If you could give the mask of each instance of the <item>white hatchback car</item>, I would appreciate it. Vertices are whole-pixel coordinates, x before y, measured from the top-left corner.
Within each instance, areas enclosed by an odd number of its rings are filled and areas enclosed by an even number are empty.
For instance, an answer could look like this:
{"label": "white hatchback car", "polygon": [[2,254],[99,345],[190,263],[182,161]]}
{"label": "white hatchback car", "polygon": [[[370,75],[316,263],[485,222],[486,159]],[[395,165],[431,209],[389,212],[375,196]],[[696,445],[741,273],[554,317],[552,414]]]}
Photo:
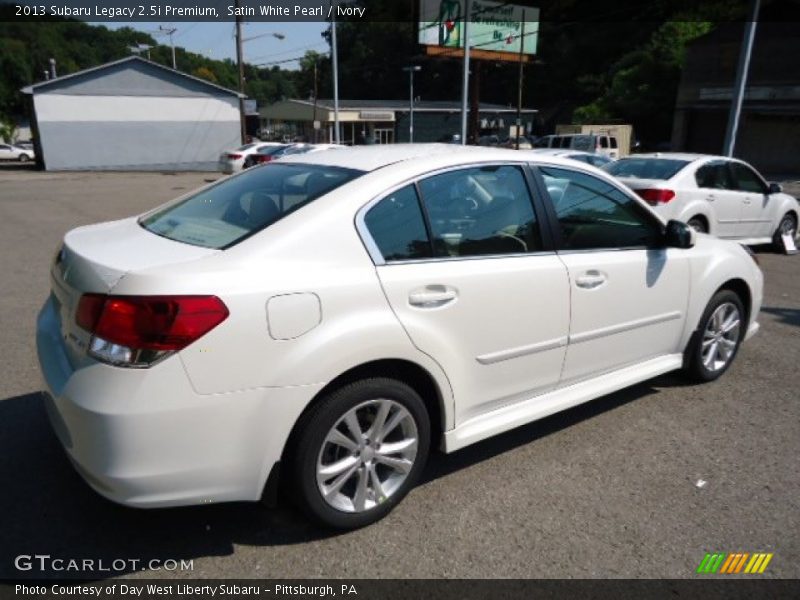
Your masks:
{"label": "white hatchback car", "polygon": [[352,148],[290,157],[245,171],[137,217],[75,229],[67,233],[51,267],[51,293],[38,318],[37,345],[50,421],[76,468],[96,491],[117,502],[142,508],[270,498],[279,482],[293,487],[298,502],[315,518],[339,529],[362,526],[386,515],[418,480],[432,446],[448,452],[669,371],[684,368],[701,382],[717,378],[731,365],[741,342],[755,332],[762,299],[762,272],[744,246],[697,234],[681,222],[664,223],[643,201],[602,171],[572,161],[505,150],[432,145],[396,145]]}
{"label": "white hatchback car", "polygon": [[788,234],[793,238],[797,237],[800,206],[795,198],[782,192],[781,186],[775,183],[768,184],[754,168],[742,161],[722,156],[673,153],[631,155],[603,168],[643,197],[664,219],[676,219],[687,223],[697,231],[712,234],[721,238],[734,239],[746,244],[772,243],[778,251],[783,249],[782,234]]}

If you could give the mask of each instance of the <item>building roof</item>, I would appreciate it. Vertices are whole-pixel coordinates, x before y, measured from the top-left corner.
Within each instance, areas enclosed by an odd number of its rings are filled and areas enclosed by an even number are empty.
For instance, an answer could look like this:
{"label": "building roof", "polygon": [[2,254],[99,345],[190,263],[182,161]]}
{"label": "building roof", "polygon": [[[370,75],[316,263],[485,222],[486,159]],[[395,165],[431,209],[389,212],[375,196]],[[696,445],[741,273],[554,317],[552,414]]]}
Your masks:
{"label": "building roof", "polygon": [[[382,111],[407,111],[409,107],[409,100],[363,100],[339,99],[339,111],[362,111],[367,110]],[[461,102],[455,101],[441,101],[419,100],[414,103],[414,111],[445,112],[451,112],[456,113],[461,112]],[[479,111],[505,113],[516,113],[517,109],[511,106],[480,102]],[[334,100],[319,98],[316,104],[318,109],[325,110],[334,110]],[[308,106],[314,106],[313,100],[289,99],[283,101]],[[528,108],[523,108],[522,113],[535,113],[539,110]]]}
{"label": "building roof", "polygon": [[79,71],[70,74],[36,83],[21,89],[21,93],[30,94],[47,90],[47,88],[56,87],[76,79],[103,75],[103,71],[114,69],[127,64],[134,66],[143,66],[161,71],[166,75],[192,82],[195,86],[204,87],[219,94],[220,92],[238,97],[245,98],[245,95],[202,79],[149,60],[134,55],[128,57]]}

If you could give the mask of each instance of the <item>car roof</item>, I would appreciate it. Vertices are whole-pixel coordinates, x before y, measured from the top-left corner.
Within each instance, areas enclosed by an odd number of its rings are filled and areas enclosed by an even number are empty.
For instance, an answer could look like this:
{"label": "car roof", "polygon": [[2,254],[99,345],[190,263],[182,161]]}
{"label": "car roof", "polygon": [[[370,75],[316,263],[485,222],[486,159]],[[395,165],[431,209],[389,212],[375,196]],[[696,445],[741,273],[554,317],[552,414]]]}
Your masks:
{"label": "car roof", "polygon": [[[387,144],[350,147],[346,147],[333,152],[319,152],[283,158],[282,163],[294,162],[371,171],[393,164],[421,158],[442,156],[446,155],[465,158],[470,157],[482,157],[488,160],[519,160],[520,154],[516,150],[446,144]],[[460,162],[455,159],[454,164]]]}
{"label": "car roof", "polygon": [[692,162],[699,160],[714,159],[720,159],[731,160],[730,157],[706,154],[673,152],[656,152],[652,153],[646,153],[636,154],[625,157],[626,158],[642,158],[661,159],[680,160]]}
{"label": "car roof", "polygon": [[587,155],[594,156],[594,154],[579,150],[574,150],[566,148],[539,148],[526,151],[527,152],[532,152],[539,155],[553,156],[576,155]]}

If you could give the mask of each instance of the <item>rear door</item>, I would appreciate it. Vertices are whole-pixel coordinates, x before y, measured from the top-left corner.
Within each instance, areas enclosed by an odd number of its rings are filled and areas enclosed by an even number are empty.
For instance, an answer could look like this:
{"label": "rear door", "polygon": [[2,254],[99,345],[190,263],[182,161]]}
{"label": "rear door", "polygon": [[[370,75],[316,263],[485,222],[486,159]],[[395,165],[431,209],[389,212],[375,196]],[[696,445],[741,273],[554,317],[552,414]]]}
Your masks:
{"label": "rear door", "polygon": [[573,169],[540,166],[539,170],[552,201],[553,216],[557,223],[559,255],[570,273],[571,308],[569,340],[561,382],[563,386],[653,358],[679,352],[678,344],[684,328],[689,292],[689,266],[686,250],[662,247],[661,225],[650,213],[624,192],[602,179]]}
{"label": "rear door", "polygon": [[387,299],[416,347],[440,363],[450,380],[456,400],[456,421],[461,422],[497,407],[521,401],[557,386],[565,353],[569,321],[569,287],[567,273],[540,226],[539,214],[535,212],[526,171],[521,165],[492,165],[457,168],[425,177],[415,185],[407,185],[368,207],[364,215],[362,234],[367,239]]}
{"label": "rear door", "polygon": [[[743,200],[742,195],[736,191],[727,160],[712,160],[699,167],[695,173],[695,179],[698,190],[697,197],[707,202],[714,220],[712,230],[719,238],[733,238],[739,235],[741,216],[742,218]],[[692,214],[686,218],[691,218]]]}

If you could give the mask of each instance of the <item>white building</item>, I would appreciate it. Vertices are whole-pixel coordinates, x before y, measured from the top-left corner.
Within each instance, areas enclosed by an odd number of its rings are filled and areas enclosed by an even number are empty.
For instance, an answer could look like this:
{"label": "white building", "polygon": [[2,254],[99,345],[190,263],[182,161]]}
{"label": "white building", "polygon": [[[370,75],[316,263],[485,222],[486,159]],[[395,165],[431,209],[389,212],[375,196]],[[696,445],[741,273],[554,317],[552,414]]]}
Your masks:
{"label": "white building", "polygon": [[213,170],[221,150],[240,145],[239,93],[135,56],[25,87],[22,91],[32,97],[32,126],[37,145],[37,152],[47,170]]}

